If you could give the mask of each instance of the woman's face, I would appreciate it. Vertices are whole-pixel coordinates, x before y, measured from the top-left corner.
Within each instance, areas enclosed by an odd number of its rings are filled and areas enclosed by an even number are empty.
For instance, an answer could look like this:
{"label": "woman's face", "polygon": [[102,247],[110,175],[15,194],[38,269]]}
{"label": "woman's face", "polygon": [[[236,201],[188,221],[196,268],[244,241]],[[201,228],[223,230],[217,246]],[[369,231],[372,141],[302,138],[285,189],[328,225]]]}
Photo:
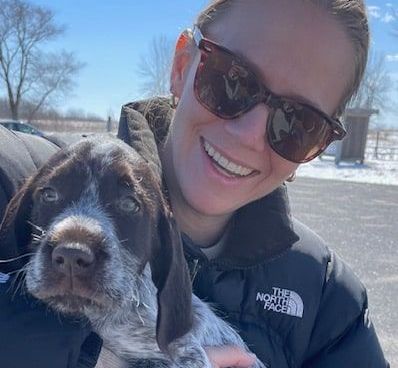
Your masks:
{"label": "woman's face", "polygon": [[[296,170],[298,165],[282,158],[271,149],[265,137],[269,109],[263,103],[236,119],[224,120],[212,114],[197,101],[193,89],[193,82],[200,55],[198,49],[192,48],[185,53],[179,53],[174,62],[172,77],[172,88],[179,101],[167,144],[167,168],[171,189],[183,203],[203,215],[227,215],[246,204],[262,197],[272,191]],[[241,55],[255,65],[264,84],[274,93],[307,102],[328,114],[332,115],[338,106],[353,74],[353,48],[344,31],[343,27],[321,9],[302,1],[278,0],[253,0],[238,2],[214,24],[204,36]],[[222,158],[234,164],[233,169],[242,175],[234,175],[222,169],[209,155],[206,150],[218,159]]]}

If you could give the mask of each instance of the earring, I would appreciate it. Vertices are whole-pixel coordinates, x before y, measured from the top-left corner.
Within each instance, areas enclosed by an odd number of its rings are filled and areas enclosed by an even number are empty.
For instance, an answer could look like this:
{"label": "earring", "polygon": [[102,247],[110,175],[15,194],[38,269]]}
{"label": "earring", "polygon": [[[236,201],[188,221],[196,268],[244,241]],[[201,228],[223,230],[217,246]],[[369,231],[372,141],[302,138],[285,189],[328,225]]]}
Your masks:
{"label": "earring", "polygon": [[296,178],[296,173],[295,171],[285,180],[288,182],[293,182]]}
{"label": "earring", "polygon": [[171,94],[170,99],[170,104],[173,109],[175,109],[177,107],[178,103],[178,97],[177,97],[173,94]]}

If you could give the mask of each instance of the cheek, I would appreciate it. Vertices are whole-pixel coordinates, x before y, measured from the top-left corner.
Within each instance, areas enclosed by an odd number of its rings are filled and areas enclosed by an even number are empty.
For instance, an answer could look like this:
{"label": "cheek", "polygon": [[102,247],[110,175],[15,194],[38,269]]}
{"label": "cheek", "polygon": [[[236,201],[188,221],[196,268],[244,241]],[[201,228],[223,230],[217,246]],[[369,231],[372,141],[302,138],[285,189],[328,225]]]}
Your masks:
{"label": "cheek", "polygon": [[[189,93],[185,95],[186,98],[180,101],[179,105],[175,113],[173,121],[170,127],[170,133],[169,137],[172,150],[174,163],[179,162],[180,165],[186,163],[192,153],[198,154],[198,148],[200,145],[200,137],[209,134],[214,134],[208,131],[214,129],[214,127],[224,123],[219,119],[208,111],[198,102],[193,94]],[[178,165],[176,165],[176,170],[178,170]]]}
{"label": "cheek", "polygon": [[290,177],[295,173],[300,164],[290,162],[282,158],[277,154],[273,152],[271,158],[270,162],[271,168],[271,174],[268,178],[268,180],[273,182],[274,189],[281,185]]}
{"label": "cheek", "polygon": [[294,172],[295,172],[300,165],[301,164],[294,163],[289,161],[282,158],[277,154],[273,152],[271,159],[271,163],[273,172],[275,176],[279,178],[283,181],[287,178]]}
{"label": "cheek", "polygon": [[270,171],[264,176],[257,186],[251,200],[259,199],[270,193],[285,182],[297,169],[301,165],[294,163],[290,162],[280,157],[276,153],[272,152],[269,163],[270,167]]}
{"label": "cheek", "polygon": [[118,213],[111,216],[115,219],[117,236],[122,247],[139,259],[143,260],[147,260],[151,247],[151,239],[153,232],[156,227],[147,214],[122,214]]}
{"label": "cheek", "polygon": [[47,230],[56,216],[62,212],[64,206],[56,205],[44,205],[40,203],[34,205],[32,210],[31,221],[33,228],[34,232],[42,230]]}

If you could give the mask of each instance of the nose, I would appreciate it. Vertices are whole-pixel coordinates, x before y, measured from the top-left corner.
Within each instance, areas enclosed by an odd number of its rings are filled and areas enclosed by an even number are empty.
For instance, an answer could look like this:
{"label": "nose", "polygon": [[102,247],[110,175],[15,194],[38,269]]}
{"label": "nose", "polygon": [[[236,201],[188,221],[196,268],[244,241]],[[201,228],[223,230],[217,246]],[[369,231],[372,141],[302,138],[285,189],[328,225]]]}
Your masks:
{"label": "nose", "polygon": [[95,262],[95,256],[91,249],[85,246],[78,244],[69,244],[65,245],[63,244],[58,246],[53,250],[52,255],[52,264],[55,270],[61,273],[66,275],[81,276],[88,274],[92,269]]}
{"label": "nose", "polygon": [[237,138],[239,142],[253,150],[260,152],[264,151],[266,144],[266,136],[267,122],[270,115],[270,109],[264,104],[258,104],[252,109],[235,119],[229,120],[225,122],[225,128],[229,133]]}

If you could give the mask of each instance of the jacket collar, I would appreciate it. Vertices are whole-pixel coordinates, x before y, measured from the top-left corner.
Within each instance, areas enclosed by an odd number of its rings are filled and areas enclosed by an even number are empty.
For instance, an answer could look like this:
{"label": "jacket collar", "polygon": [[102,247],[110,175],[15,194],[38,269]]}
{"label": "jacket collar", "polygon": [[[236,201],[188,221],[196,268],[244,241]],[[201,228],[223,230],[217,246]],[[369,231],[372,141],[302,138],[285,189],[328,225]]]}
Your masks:
{"label": "jacket collar", "polygon": [[[291,247],[299,238],[293,229],[292,221],[286,187],[282,185],[268,195],[239,209],[232,218],[223,253],[219,255],[217,262],[235,267],[246,267],[263,262],[282,253]],[[122,118],[119,123],[118,137],[130,144],[131,127],[135,125],[127,118],[134,115],[127,113],[132,110],[139,112],[145,117],[158,145],[164,141],[173,115],[173,111],[170,101],[164,97],[125,104],[122,108]]]}
{"label": "jacket collar", "polygon": [[239,209],[232,218],[233,223],[227,236],[226,242],[225,253],[221,256],[223,263],[243,267],[257,264],[281,254],[292,246],[300,238],[294,233],[286,187],[282,185],[266,196]]}

